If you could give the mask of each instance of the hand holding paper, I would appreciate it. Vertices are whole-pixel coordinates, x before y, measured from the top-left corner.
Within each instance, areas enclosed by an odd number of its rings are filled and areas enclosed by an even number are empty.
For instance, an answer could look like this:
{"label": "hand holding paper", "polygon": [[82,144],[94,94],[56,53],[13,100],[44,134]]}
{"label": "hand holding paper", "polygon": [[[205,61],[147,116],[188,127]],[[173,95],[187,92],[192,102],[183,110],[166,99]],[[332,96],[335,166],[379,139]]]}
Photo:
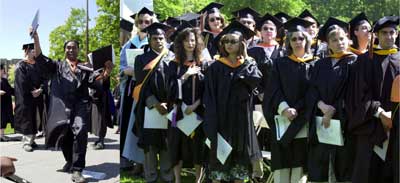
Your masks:
{"label": "hand holding paper", "polygon": [[32,22],[31,27],[32,28],[29,33],[32,39],[39,25],[38,22],[39,24],[39,8],[36,12],[36,13]]}

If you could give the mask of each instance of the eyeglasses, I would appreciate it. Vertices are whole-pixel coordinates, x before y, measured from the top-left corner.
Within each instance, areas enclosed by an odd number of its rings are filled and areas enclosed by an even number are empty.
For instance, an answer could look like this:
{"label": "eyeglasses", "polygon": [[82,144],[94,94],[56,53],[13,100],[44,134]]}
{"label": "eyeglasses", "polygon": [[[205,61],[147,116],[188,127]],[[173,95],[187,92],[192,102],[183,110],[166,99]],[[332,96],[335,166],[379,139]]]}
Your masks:
{"label": "eyeglasses", "polygon": [[228,39],[220,41],[224,44],[228,44],[228,43],[232,44],[236,44],[239,43],[239,40],[235,39],[230,40]]}
{"label": "eyeglasses", "polygon": [[250,24],[254,24],[254,22],[253,21],[249,21],[243,20],[241,21],[240,22],[240,23],[250,25]]}
{"label": "eyeglasses", "polygon": [[265,31],[275,31],[275,29],[271,27],[262,27],[262,30]]}
{"label": "eyeglasses", "polygon": [[214,17],[216,18],[213,17],[209,19],[210,22],[221,21],[221,18],[219,17]]}
{"label": "eyeglasses", "polygon": [[152,23],[148,20],[139,20],[139,24],[143,24],[143,23],[148,25],[148,24]]}
{"label": "eyeglasses", "polygon": [[298,40],[303,41],[306,39],[303,37],[292,37],[291,40],[292,42],[296,42]]}

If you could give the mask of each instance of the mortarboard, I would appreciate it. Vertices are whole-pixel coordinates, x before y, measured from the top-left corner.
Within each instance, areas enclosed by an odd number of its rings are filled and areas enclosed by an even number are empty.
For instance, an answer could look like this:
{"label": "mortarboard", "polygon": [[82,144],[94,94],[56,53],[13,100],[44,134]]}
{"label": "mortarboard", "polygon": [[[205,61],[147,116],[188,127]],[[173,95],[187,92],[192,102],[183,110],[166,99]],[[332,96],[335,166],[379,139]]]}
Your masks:
{"label": "mortarboard", "polygon": [[320,29],[318,33],[318,39],[320,39],[322,41],[327,41],[327,33],[331,31],[332,29],[333,28],[329,28],[333,25],[337,25],[342,28],[346,32],[348,32],[349,26],[349,24],[345,22],[335,18],[331,17],[329,17],[329,18],[325,23]]}
{"label": "mortarboard", "polygon": [[277,30],[282,26],[282,22],[277,18],[276,17],[271,15],[271,14],[268,13],[263,16],[263,17],[258,20],[260,21],[257,21],[257,26],[255,27],[259,30],[260,30],[263,24],[268,20],[269,20],[275,24]]}
{"label": "mortarboard", "polygon": [[27,50],[25,49],[31,50],[29,49],[34,49],[34,43],[29,43],[27,44],[23,44],[22,50]]}
{"label": "mortarboard", "polygon": [[258,12],[253,9],[249,7],[245,7],[245,8],[240,9],[233,12],[232,13],[235,17],[239,19],[242,18],[251,18],[255,20],[256,22],[257,20],[261,15]]}
{"label": "mortarboard", "polygon": [[130,22],[124,19],[121,19],[120,22],[120,28],[125,30],[129,32],[131,32],[133,28],[133,23]]}
{"label": "mortarboard", "polygon": [[180,16],[176,17],[177,19],[181,21],[185,21],[189,23],[194,27],[196,27],[198,24],[198,20],[200,17],[200,15],[195,13],[187,13],[185,14],[184,14]]}
{"label": "mortarboard", "polygon": [[290,19],[293,18],[287,14],[283,12],[279,12],[274,15],[274,16],[279,19],[282,23],[284,23]]}
{"label": "mortarboard", "polygon": [[103,47],[96,50],[92,52],[91,58],[92,56],[92,61],[93,69],[96,70],[97,70],[104,67],[105,62],[110,60],[111,61],[113,62],[113,55],[114,51],[113,50],[112,45],[108,45],[108,46]]}
{"label": "mortarboard", "polygon": [[229,33],[240,32],[242,33],[244,39],[247,40],[255,35],[256,35],[256,33],[250,29],[248,27],[237,21],[232,21],[228,26],[224,28],[222,32],[221,31],[215,39],[214,40],[217,44],[222,37],[222,36]]}
{"label": "mortarboard", "polygon": [[157,35],[161,33],[160,31],[161,31],[165,34],[166,31],[167,33],[167,30],[172,29],[172,27],[161,23],[155,22],[157,23],[153,23],[144,29],[143,32],[145,32],[149,34],[150,35]]}
{"label": "mortarboard", "polygon": [[177,35],[182,31],[187,28],[191,28],[193,27],[190,23],[186,21],[182,21],[181,25],[178,26],[175,32],[171,34],[170,39],[170,40],[174,41]]}
{"label": "mortarboard", "polygon": [[373,27],[373,32],[377,32],[381,29],[387,27],[392,27],[396,29],[396,26],[400,25],[399,24],[399,16],[386,16],[376,21],[376,22]]}
{"label": "mortarboard", "polygon": [[151,16],[155,15],[154,14],[154,12],[145,7],[144,7],[136,13],[130,16],[131,18],[135,19],[136,15],[145,14],[149,14]]}
{"label": "mortarboard", "polygon": [[354,29],[359,25],[365,22],[365,21],[369,23],[369,21],[367,17],[364,12],[363,12],[359,14],[353,18],[353,19],[349,21],[350,29],[350,34],[353,35],[354,33]]}
{"label": "mortarboard", "polygon": [[305,31],[305,28],[311,26],[313,23],[303,19],[296,17],[294,17],[283,24],[283,27],[288,30],[288,32]]}
{"label": "mortarboard", "polygon": [[208,14],[216,12],[219,12],[219,9],[223,7],[224,5],[220,3],[212,2],[206,6],[198,12],[199,14],[207,12]]}
{"label": "mortarboard", "polygon": [[303,18],[310,17],[316,21],[318,27],[320,24],[315,16],[314,17],[308,9],[306,9],[297,17]]}
{"label": "mortarboard", "polygon": [[164,22],[168,25],[172,27],[178,27],[181,23],[181,21],[174,17],[168,17]]}

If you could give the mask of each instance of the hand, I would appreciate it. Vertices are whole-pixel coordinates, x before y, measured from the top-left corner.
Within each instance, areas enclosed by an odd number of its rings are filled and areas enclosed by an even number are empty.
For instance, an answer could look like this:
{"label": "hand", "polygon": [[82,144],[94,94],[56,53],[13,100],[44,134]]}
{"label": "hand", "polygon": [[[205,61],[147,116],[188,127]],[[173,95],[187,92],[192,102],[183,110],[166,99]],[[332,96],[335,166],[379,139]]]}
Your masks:
{"label": "hand", "polygon": [[[29,35],[31,35],[33,30],[33,27],[31,26],[29,26],[28,31]],[[34,38],[38,36],[37,29],[33,34],[33,36]]]}
{"label": "hand", "polygon": [[161,115],[167,114],[168,110],[167,109],[167,103],[161,103],[157,104],[154,106]]}
{"label": "hand", "polygon": [[41,94],[43,90],[40,88],[38,89],[34,89],[36,90],[31,91],[33,97],[36,98],[39,96],[41,95],[39,94]]}
{"label": "hand", "polygon": [[388,112],[382,111],[384,112],[381,112],[379,116],[382,124],[385,130],[385,131],[389,131],[392,127],[392,123],[391,114],[392,113]]}
{"label": "hand", "polygon": [[18,160],[15,158],[2,156],[0,157],[0,161],[1,169],[0,167],[1,173],[2,178],[4,176],[9,176],[14,174],[15,172],[15,168],[13,162]]}
{"label": "hand", "polygon": [[296,109],[292,108],[288,108],[284,110],[282,114],[283,116],[287,117],[290,121],[294,120],[297,116],[298,115]]}
{"label": "hand", "polygon": [[322,118],[322,125],[326,128],[328,128],[330,126],[330,122],[331,118],[330,116],[325,116],[325,114]]}
{"label": "hand", "polygon": [[128,67],[123,71],[125,75],[133,76],[134,74],[134,69],[132,67]]}
{"label": "hand", "polygon": [[6,95],[6,92],[2,90],[0,90],[0,96],[4,95],[5,93]]}
{"label": "hand", "polygon": [[191,104],[193,105],[188,105],[185,110],[185,112],[184,110],[185,114],[190,115],[197,107],[197,105],[195,104]]}
{"label": "hand", "polygon": [[103,77],[105,78],[109,77],[111,73],[114,66],[112,62],[113,61],[107,60],[109,61],[105,62],[104,67],[105,68],[103,72]]}
{"label": "hand", "polygon": [[336,110],[333,106],[325,104],[323,101],[319,101],[318,103],[318,107],[323,113],[325,115],[329,116],[330,118],[333,117],[334,113],[335,115]]}
{"label": "hand", "polygon": [[201,68],[198,66],[193,65],[192,67],[191,65],[183,76],[184,79],[186,80],[189,76],[197,74],[201,71]]}

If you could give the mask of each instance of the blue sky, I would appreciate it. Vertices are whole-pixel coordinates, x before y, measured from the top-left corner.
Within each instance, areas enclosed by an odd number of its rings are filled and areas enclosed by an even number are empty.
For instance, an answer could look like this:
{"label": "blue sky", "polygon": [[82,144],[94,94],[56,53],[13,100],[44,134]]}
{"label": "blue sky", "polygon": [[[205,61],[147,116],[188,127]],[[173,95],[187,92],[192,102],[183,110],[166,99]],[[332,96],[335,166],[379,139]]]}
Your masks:
{"label": "blue sky", "polygon": [[[42,49],[45,55],[49,53],[49,40],[48,40],[50,32],[59,26],[64,24],[70,13],[71,8],[86,8],[86,0],[0,0],[0,58],[5,58],[9,59],[16,58],[23,58],[22,44],[33,42],[33,41],[28,34],[28,29],[32,22],[34,16],[37,9],[40,9],[40,15],[38,32],[39,34]],[[90,27],[94,26],[95,22],[95,18],[97,15],[97,9],[96,0],[89,0],[89,9]]]}

